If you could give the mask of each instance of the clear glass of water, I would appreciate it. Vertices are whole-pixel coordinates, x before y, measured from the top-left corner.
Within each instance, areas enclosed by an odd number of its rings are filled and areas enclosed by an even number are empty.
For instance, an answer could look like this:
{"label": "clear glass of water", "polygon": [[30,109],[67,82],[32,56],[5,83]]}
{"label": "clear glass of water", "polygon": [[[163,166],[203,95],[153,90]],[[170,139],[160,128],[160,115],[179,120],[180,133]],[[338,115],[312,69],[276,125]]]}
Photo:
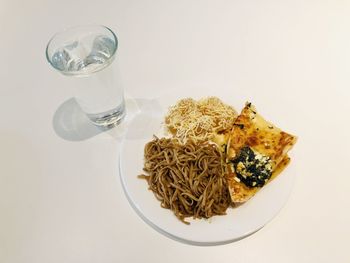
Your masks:
{"label": "clear glass of water", "polygon": [[58,71],[64,75],[71,78],[76,91],[76,99],[82,109],[91,121],[96,125],[104,127],[114,126],[120,123],[125,116],[125,106],[123,90],[120,82],[120,78],[115,59],[118,45],[118,39],[112,30],[104,26],[92,25],[94,26],[78,26],[67,29],[54,35],[49,42],[46,49],[46,56],[49,63]]}

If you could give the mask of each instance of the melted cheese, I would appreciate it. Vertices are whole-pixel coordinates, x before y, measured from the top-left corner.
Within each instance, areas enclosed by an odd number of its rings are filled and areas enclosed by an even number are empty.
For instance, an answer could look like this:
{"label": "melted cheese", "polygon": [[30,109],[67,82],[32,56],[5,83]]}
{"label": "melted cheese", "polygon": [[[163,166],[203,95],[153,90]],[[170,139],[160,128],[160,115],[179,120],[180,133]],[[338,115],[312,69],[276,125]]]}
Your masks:
{"label": "melted cheese", "polygon": [[[286,155],[296,142],[297,138],[283,131],[264,119],[261,115],[258,114],[254,106],[249,103],[247,103],[245,107],[235,121],[233,128],[229,136],[229,144],[227,148],[227,161],[232,161],[239,153],[242,148],[247,146],[261,155],[270,158],[271,162],[272,175],[269,181],[270,181],[275,177],[277,172],[280,173],[285,168],[289,161],[289,157]],[[236,175],[233,167],[231,165],[231,171],[227,176],[231,197],[233,202],[245,202],[255,194],[261,187],[248,187],[245,184],[234,179]]]}

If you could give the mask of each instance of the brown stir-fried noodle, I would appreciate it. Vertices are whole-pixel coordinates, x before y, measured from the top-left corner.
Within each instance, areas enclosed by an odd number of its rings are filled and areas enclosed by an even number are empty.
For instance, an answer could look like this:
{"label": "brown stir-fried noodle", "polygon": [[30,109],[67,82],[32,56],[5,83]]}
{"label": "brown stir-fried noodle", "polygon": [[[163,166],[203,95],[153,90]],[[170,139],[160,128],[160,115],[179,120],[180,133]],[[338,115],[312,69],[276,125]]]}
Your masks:
{"label": "brown stir-fried noodle", "polygon": [[144,170],[147,175],[140,175],[140,177],[146,179],[150,188],[154,193],[157,199],[161,202],[161,206],[172,210],[177,217],[184,223],[190,224],[184,220],[186,217],[203,218],[208,218],[217,215],[224,215],[231,202],[226,181],[224,174],[221,155],[216,145],[205,142],[194,142],[190,140],[181,145],[177,139],[156,138],[145,145],[144,155],[145,159]]}

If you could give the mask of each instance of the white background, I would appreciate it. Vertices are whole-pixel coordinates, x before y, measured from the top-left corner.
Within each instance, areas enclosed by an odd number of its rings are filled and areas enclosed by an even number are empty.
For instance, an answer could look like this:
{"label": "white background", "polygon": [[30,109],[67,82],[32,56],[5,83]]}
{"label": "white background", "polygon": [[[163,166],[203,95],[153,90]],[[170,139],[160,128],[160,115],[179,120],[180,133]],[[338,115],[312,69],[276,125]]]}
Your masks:
{"label": "white background", "polygon": [[[350,108],[350,1],[341,0],[239,1],[126,1],[110,0],[88,1],[20,1],[0,0],[0,7],[0,96],[0,262],[8,263],[151,262],[350,262],[349,246],[350,234],[349,114]],[[46,44],[52,34],[65,27],[79,24],[105,24],[116,32],[120,41],[118,56],[125,89],[130,98],[151,98],[174,88],[207,86],[214,87],[219,97],[222,89],[234,96],[240,94],[251,98],[259,108],[261,113],[281,127],[298,135],[300,139],[293,152],[298,170],[294,189],[286,205],[277,217],[257,233],[236,243],[215,247],[198,247],[182,244],[164,237],[145,224],[129,206],[119,183],[117,161],[122,137],[115,131],[100,133],[80,141],[64,139],[55,132],[53,119],[62,103],[72,97],[72,88],[47,64],[44,54]]]}

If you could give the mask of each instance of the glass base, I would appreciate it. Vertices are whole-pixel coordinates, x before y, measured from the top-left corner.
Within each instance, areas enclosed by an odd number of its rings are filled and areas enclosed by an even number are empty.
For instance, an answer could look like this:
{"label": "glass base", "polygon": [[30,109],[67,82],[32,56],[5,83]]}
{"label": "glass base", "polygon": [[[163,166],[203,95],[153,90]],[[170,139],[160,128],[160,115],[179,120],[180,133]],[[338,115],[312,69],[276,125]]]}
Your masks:
{"label": "glass base", "polygon": [[116,126],[122,122],[125,117],[126,113],[124,104],[120,107],[118,107],[109,111],[101,113],[93,114],[87,114],[87,117],[97,126],[105,128],[111,128]]}

